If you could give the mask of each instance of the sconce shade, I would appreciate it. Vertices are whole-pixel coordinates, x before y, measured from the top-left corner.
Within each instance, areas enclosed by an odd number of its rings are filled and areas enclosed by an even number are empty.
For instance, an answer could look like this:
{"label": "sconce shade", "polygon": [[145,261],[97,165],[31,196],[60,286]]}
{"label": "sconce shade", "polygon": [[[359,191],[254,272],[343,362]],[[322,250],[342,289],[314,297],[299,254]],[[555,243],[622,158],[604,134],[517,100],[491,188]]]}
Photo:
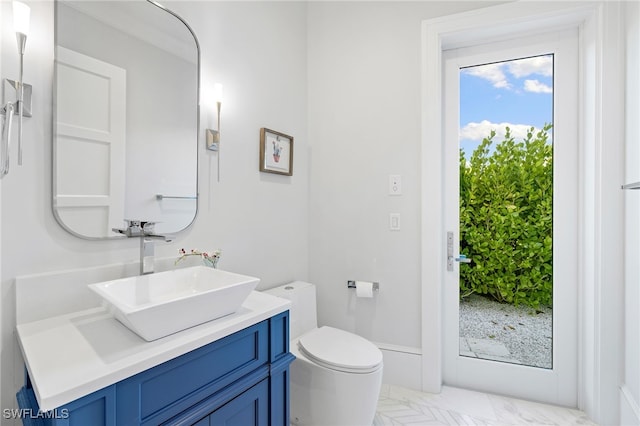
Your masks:
{"label": "sconce shade", "polygon": [[222,103],[223,97],[223,85],[219,83],[215,83],[213,97],[214,95],[214,101],[217,103]]}
{"label": "sconce shade", "polygon": [[26,36],[28,35],[30,23],[30,8],[26,4],[17,1],[13,1],[13,19],[14,29],[16,33],[24,34]]}

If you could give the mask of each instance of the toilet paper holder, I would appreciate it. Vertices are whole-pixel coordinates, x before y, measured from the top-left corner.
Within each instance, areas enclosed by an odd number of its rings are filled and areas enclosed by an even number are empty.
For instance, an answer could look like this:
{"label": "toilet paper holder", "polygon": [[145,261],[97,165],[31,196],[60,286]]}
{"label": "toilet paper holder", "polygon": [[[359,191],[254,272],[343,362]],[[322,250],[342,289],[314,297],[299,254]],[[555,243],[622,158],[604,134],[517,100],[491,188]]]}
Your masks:
{"label": "toilet paper holder", "polygon": [[[356,281],[354,280],[348,280],[347,283],[347,287],[350,289],[355,289],[356,287]],[[373,290],[375,291],[379,291],[379,283],[377,282],[373,282]]]}

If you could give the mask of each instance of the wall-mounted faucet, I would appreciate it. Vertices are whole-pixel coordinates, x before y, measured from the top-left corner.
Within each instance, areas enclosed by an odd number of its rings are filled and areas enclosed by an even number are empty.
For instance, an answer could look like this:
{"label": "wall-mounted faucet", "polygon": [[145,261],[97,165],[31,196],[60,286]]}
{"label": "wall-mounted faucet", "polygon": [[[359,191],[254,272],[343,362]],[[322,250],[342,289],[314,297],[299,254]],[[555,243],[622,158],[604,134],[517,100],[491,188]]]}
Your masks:
{"label": "wall-mounted faucet", "polygon": [[172,241],[170,236],[159,235],[154,233],[154,229],[155,223],[136,220],[126,220],[128,228],[124,229],[112,228],[112,231],[125,235],[128,237],[140,237],[140,275],[150,274],[154,272],[154,246],[155,240],[162,240],[168,242]]}

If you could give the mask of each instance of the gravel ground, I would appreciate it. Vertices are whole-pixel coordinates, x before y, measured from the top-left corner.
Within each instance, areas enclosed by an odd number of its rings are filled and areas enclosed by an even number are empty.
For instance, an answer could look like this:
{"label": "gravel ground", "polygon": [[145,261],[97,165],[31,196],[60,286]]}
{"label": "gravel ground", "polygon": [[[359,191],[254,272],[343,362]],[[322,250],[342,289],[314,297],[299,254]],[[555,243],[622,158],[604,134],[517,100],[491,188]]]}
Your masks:
{"label": "gravel ground", "polygon": [[491,299],[477,295],[473,295],[460,302],[460,337],[483,339],[491,339],[503,343],[511,353],[511,358],[519,360],[522,364],[546,368],[552,368],[552,309],[548,307],[542,307],[538,309],[522,306],[517,307],[496,302]]}

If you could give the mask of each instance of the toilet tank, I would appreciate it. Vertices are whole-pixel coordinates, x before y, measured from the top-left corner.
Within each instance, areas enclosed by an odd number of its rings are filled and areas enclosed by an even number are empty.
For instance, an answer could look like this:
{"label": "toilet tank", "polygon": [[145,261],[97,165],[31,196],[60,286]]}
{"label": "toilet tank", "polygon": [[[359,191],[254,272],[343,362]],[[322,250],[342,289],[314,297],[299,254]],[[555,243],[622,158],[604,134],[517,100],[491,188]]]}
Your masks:
{"label": "toilet tank", "polygon": [[292,340],[313,329],[317,328],[316,292],[315,285],[306,282],[296,281],[291,283],[263,291],[266,293],[287,299],[291,301],[290,314],[290,339]]}

